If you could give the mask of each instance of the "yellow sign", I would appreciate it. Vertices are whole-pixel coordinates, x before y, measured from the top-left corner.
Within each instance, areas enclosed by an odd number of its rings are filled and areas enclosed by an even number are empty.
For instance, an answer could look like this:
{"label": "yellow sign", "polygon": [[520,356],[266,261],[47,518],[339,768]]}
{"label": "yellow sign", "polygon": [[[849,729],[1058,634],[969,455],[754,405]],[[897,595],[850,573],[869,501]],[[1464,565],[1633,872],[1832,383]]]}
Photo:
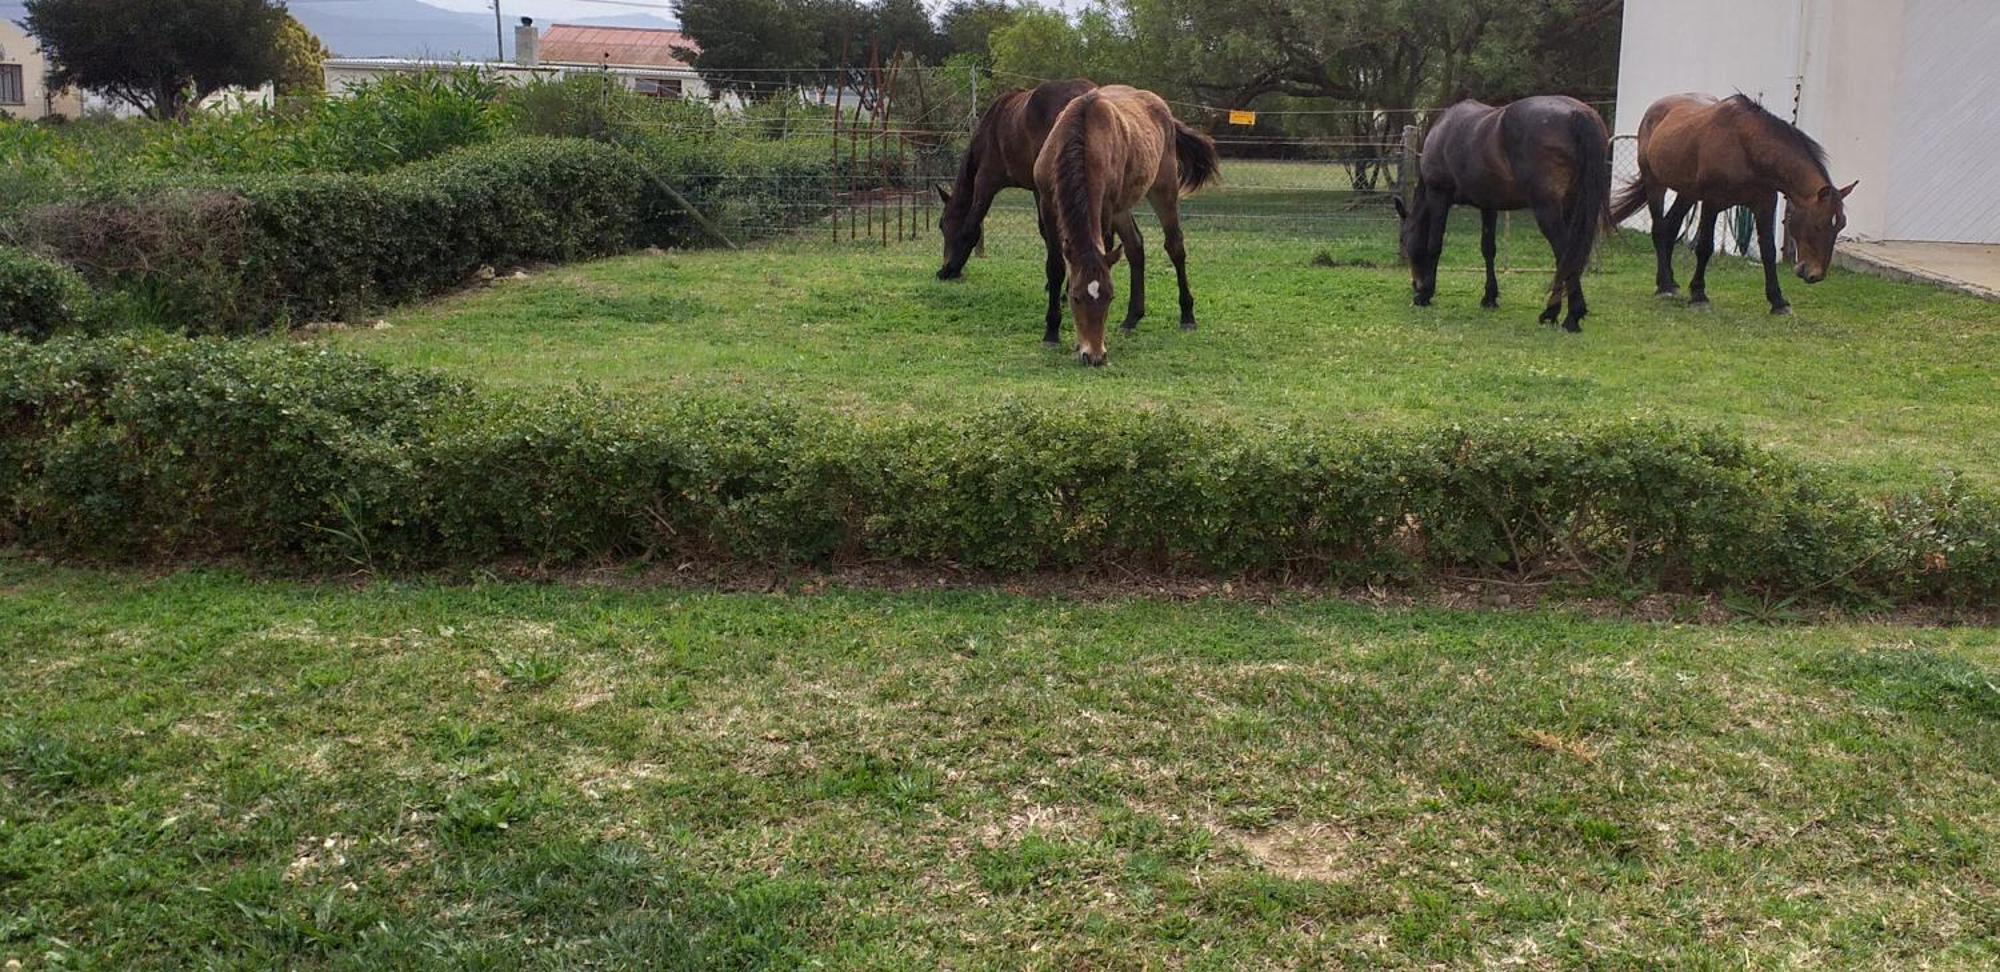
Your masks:
{"label": "yellow sign", "polygon": [[1256,125],[1257,113],[1253,111],[1237,110],[1230,110],[1228,120],[1230,124],[1249,127]]}

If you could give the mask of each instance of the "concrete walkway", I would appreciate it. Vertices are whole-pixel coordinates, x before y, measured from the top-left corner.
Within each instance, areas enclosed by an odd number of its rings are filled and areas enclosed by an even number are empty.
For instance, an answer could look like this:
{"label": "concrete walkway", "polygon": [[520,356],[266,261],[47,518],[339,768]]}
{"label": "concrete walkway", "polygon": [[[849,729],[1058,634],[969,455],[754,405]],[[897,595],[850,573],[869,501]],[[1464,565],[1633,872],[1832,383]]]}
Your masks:
{"label": "concrete walkway", "polygon": [[1889,241],[1843,241],[1838,245],[1836,263],[1849,269],[1891,278],[1929,283],[2000,302],[2000,245]]}

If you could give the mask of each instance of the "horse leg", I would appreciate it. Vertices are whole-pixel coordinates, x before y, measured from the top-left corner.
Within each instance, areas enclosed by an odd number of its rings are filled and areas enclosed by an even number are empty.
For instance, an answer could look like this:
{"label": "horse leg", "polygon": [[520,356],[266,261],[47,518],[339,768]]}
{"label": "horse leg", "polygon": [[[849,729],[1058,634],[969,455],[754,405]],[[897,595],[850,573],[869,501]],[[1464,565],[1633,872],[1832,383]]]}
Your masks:
{"label": "horse leg", "polygon": [[1775,237],[1776,198],[1775,194],[1758,203],[1754,210],[1760,254],[1765,274],[1766,293],[1773,315],[1789,315],[1792,310],[1781,291],[1777,266],[1777,251]]}
{"label": "horse leg", "polygon": [[1424,200],[1424,223],[1420,226],[1421,240],[1410,256],[1413,272],[1414,306],[1429,307],[1436,293],[1438,264],[1442,253],[1453,197],[1449,192],[1419,186],[1418,192],[1428,194]]}
{"label": "horse leg", "polygon": [[1146,314],[1145,281],[1145,254],[1143,240],[1134,216],[1128,212],[1116,220],[1114,229],[1122,245],[1125,259],[1129,261],[1130,277],[1127,314],[1121,326],[1122,332],[1131,333]]}
{"label": "horse leg", "polygon": [[1672,256],[1688,211],[1695,202],[1688,196],[1677,197],[1671,209],[1664,206],[1664,190],[1653,192],[1648,201],[1652,218],[1652,234],[1657,256],[1656,297],[1674,297],[1679,295],[1679,288],[1674,278]]}
{"label": "horse leg", "polygon": [[1588,313],[1587,304],[1581,283],[1581,273],[1571,277],[1567,287],[1568,311],[1563,323],[1564,330],[1571,333],[1577,333],[1581,331],[1580,322]]}
{"label": "horse leg", "polygon": [[1551,324],[1556,323],[1560,316],[1567,282],[1560,269],[1564,261],[1563,243],[1565,236],[1564,222],[1559,204],[1552,200],[1535,203],[1533,210],[1539,227],[1555,253],[1558,272],[1552,281],[1547,302],[1539,318],[1540,323]]}
{"label": "horse leg", "polygon": [[1178,210],[1178,191],[1176,187],[1163,190],[1155,190],[1149,194],[1149,200],[1161,224],[1164,238],[1164,247],[1175,268],[1179,293],[1180,327],[1185,331],[1195,330],[1197,325],[1194,313],[1194,300],[1189,287],[1186,269],[1186,251]]}
{"label": "horse leg", "polygon": [[1705,292],[1705,273],[1715,248],[1714,237],[1716,220],[1720,216],[1722,207],[1703,202],[1698,219],[1700,225],[1695,243],[1696,259],[1696,269],[1690,285],[1690,306],[1700,309],[1707,309],[1710,305]]}
{"label": "horse leg", "polygon": [[1064,290],[1065,263],[1061,249],[1059,232],[1053,216],[1038,199],[1038,225],[1045,244],[1046,254],[1045,268],[1047,297],[1044,344],[1051,347],[1059,346]]}
{"label": "horse leg", "polygon": [[1483,209],[1482,214],[1482,230],[1481,251],[1484,259],[1486,272],[1486,290],[1481,302],[1483,308],[1493,309],[1499,307],[1499,290],[1495,267],[1495,261],[1497,250],[1496,235],[1498,212],[1492,209]]}

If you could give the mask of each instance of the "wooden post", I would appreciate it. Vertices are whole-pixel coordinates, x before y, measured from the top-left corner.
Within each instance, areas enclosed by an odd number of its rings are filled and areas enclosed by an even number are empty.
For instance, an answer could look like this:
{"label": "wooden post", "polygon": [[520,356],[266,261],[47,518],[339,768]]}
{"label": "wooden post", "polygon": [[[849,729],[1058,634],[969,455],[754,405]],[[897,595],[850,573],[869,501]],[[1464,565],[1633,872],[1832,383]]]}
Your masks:
{"label": "wooden post", "polygon": [[1407,206],[1414,203],[1413,195],[1419,172],[1420,154],[1418,148],[1419,131],[1416,125],[1407,125],[1403,128],[1397,184],[1398,195]]}

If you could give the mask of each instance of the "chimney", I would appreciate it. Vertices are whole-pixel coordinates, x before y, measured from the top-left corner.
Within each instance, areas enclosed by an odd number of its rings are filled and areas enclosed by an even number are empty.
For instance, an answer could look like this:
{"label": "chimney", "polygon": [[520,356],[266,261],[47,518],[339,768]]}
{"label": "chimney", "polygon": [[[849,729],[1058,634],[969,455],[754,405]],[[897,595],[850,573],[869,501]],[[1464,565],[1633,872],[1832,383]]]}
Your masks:
{"label": "chimney", "polygon": [[539,50],[539,35],[533,24],[532,18],[523,16],[515,31],[516,51],[515,61],[519,66],[532,68],[540,65]]}

